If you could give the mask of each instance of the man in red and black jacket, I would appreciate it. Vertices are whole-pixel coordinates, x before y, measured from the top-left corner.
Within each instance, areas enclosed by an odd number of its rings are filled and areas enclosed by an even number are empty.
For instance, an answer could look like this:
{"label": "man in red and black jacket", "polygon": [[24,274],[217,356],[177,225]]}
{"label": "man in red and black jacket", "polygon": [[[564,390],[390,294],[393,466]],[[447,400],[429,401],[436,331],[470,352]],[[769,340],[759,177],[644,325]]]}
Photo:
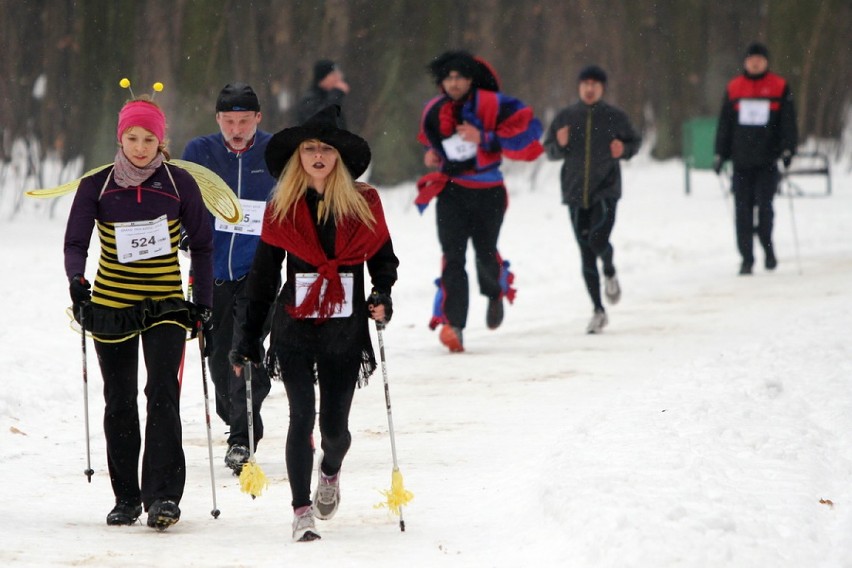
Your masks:
{"label": "man in red and black jacket", "polygon": [[752,250],[754,229],[753,210],[758,207],[757,235],[765,253],[765,268],[771,271],[778,265],[772,241],[773,215],[772,201],[780,178],[776,160],[781,159],[785,168],[789,167],[797,146],[796,115],[791,91],[786,80],[769,71],[769,51],[763,44],[753,43],[747,48],[743,73],[728,83],[719,120],[715,144],[714,170],[719,173],[725,160],[733,161],[732,191],[735,197],[735,220],[738,248],[742,258],[740,274],[751,275],[754,258]]}

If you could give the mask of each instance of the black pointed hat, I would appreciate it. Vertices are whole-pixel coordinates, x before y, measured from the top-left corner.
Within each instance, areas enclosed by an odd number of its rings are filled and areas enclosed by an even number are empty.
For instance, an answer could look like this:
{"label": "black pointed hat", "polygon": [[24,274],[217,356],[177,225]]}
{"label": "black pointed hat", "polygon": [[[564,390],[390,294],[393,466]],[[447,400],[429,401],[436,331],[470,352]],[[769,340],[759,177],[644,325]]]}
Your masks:
{"label": "black pointed hat", "polygon": [[362,138],[340,127],[340,106],[331,104],[308,119],[301,125],[284,129],[275,134],[269,141],[265,154],[265,160],[270,174],[277,179],[294,152],[296,152],[303,141],[311,139],[317,139],[337,149],[343,162],[353,179],[360,177],[366,170],[371,160],[371,153],[368,143]]}

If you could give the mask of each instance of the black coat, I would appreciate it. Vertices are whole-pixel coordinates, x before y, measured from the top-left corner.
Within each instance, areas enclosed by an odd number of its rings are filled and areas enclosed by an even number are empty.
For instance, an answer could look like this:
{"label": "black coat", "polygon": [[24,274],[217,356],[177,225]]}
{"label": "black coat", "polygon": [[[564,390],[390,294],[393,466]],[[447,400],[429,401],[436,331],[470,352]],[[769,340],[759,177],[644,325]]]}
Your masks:
{"label": "black coat", "polygon": [[[637,152],[641,144],[641,138],[623,111],[602,101],[590,106],[580,101],[560,111],[551,124],[546,135],[544,146],[550,160],[565,159],[561,170],[562,202],[569,206],[586,208],[603,199],[618,200],[621,196],[621,178],[619,160],[611,156],[610,143],[616,138],[624,143],[624,152],[620,159],[629,159]],[[556,137],[556,130],[569,125],[569,138],[567,146],[560,146]]]}

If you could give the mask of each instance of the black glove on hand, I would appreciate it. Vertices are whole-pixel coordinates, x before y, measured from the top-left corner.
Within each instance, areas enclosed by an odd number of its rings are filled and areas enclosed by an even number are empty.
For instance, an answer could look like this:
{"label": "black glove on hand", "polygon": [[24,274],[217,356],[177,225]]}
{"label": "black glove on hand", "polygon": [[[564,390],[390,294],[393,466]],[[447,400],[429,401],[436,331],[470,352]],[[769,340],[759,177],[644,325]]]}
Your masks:
{"label": "black glove on hand", "polygon": [[259,366],[263,358],[261,341],[257,340],[253,341],[244,338],[229,352],[229,360],[232,365],[243,367],[247,362],[251,362],[255,366]]}
{"label": "black glove on hand", "polygon": [[720,155],[716,154],[718,155],[714,155],[713,162],[713,168],[714,172],[718,175],[720,174],[723,166],[723,161]]}
{"label": "black glove on hand", "polygon": [[86,280],[82,274],[76,274],[70,278],[70,283],[69,290],[72,301],[74,305],[90,303],[91,299],[91,284]]}
{"label": "black glove on hand", "polygon": [[208,357],[210,354],[211,345],[213,340],[213,334],[212,311],[209,307],[198,304],[189,304],[190,308],[190,316],[193,326],[190,337],[196,338],[200,330],[203,334],[203,356]]}
{"label": "black glove on hand", "polygon": [[790,150],[786,150],[782,153],[781,158],[782,162],[785,169],[789,169],[793,158],[793,154]]}
{"label": "black glove on hand", "polygon": [[387,324],[391,319],[393,312],[393,307],[392,300],[390,295],[379,291],[374,288],[367,300],[368,307],[381,305],[384,306],[384,310],[385,316],[383,321],[378,323]]}

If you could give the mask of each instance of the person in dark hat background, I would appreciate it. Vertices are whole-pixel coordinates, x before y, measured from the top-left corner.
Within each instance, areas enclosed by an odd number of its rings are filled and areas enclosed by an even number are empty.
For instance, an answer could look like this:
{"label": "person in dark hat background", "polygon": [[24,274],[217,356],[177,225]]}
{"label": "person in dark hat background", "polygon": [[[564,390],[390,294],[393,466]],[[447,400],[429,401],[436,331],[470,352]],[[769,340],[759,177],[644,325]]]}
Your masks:
{"label": "person in dark hat background", "polygon": [[561,171],[562,203],[567,205],[576,240],[580,250],[583,277],[593,305],[593,315],[586,328],[587,333],[600,333],[608,323],[608,317],[602,302],[600,277],[597,262],[601,259],[604,276],[604,290],[606,297],[611,304],[617,303],[622,295],[614,263],[614,249],[609,239],[615,223],[617,201],[622,195],[620,161],[631,158],[639,149],[642,140],[624,112],[603,100],[607,81],[606,72],[596,64],[582,68],[577,77],[579,101],[563,109],[556,115],[547,132],[544,144],[549,160],[563,160]]}
{"label": "person in dark hat background", "polygon": [[[344,100],[350,89],[339,66],[333,61],[326,59],[316,61],[313,70],[313,81],[308,91],[299,101],[296,111],[298,124],[302,124],[316,113],[329,106],[336,105],[342,107]],[[346,129],[346,122],[341,109],[341,127]]]}
{"label": "person in dark hat background", "polygon": [[[240,329],[239,322],[243,319],[246,305],[245,283],[258,242],[267,200],[275,183],[266,166],[265,151],[271,135],[258,129],[262,116],[258,98],[252,87],[245,83],[235,82],[226,85],[217,96],[214,116],[221,132],[191,139],[181,158],[205,166],[222,177],[240,201],[244,219],[236,225],[224,223],[210,216],[214,230],[214,286],[212,312],[212,322],[215,332],[209,346],[209,367],[215,390],[216,412],[229,427],[225,464],[238,475],[249,456],[248,419],[245,381],[234,374],[228,356],[233,340],[239,339]],[[270,390],[270,380],[262,368],[252,379],[253,428],[255,444],[262,439],[264,426],[260,411],[263,402]]]}
{"label": "person in dark hat background", "polygon": [[543,128],[530,107],[519,100],[501,93],[498,76],[487,62],[465,51],[448,51],[432,60],[428,68],[441,92],[427,103],[422,115],[418,140],[425,146],[424,165],[435,170],[419,179],[416,203],[422,212],[433,198],[437,197],[436,218],[439,239],[443,254],[441,275],[430,328],[441,326],[439,340],[452,352],[464,352],[463,331],[467,324],[469,301],[469,282],[465,267],[468,242],[472,242],[476,257],[476,268],[480,293],[488,298],[485,323],[489,329],[498,329],[504,318],[504,298],[513,301],[514,289],[509,286],[512,276],[496,248],[508,201],[508,195],[500,168],[502,157],[531,162],[543,152],[539,140]]}
{"label": "person in dark hat background", "polygon": [[[769,51],[763,43],[752,43],[746,50],[742,73],[728,83],[720,112],[715,143],[714,171],[719,175],[726,160],[733,162],[732,190],[735,204],[735,225],[737,244],[741,259],[739,275],[751,275],[754,262],[753,245],[755,231],[764,252],[764,265],[767,270],[774,270],[778,264],[772,237],[774,213],[773,202],[780,179],[777,162],[780,158],[786,170],[796,152],[798,137],[795,107],[791,90],[785,79],[769,71]],[[756,231],[754,225],[754,211],[756,207],[758,220]]]}
{"label": "person in dark hat background", "polygon": [[[372,155],[365,140],[339,126],[339,107],[331,105],[299,126],[284,129],[273,136],[265,152],[269,171],[279,179],[265,215],[261,237],[247,283],[249,303],[240,341],[235,342],[230,359],[239,373],[248,365],[258,369],[262,361],[262,327],[271,309],[275,305],[267,366],[280,370],[289,402],[289,426],[286,444],[286,464],[294,511],[293,540],[308,541],[320,538],[313,519],[331,520],[340,504],[341,466],[351,444],[348,420],[356,386],[365,384],[377,365],[369,332],[368,317],[385,326],[392,316],[391,290],[397,278],[398,263],[377,190],[365,183],[353,181],[367,169]],[[319,391],[319,424],[322,454],[318,460],[317,487],[311,496],[313,461],[312,434],[316,418],[315,382]],[[286,260],[286,280],[279,293],[277,279]],[[365,264],[372,284],[368,298],[365,289]]]}

